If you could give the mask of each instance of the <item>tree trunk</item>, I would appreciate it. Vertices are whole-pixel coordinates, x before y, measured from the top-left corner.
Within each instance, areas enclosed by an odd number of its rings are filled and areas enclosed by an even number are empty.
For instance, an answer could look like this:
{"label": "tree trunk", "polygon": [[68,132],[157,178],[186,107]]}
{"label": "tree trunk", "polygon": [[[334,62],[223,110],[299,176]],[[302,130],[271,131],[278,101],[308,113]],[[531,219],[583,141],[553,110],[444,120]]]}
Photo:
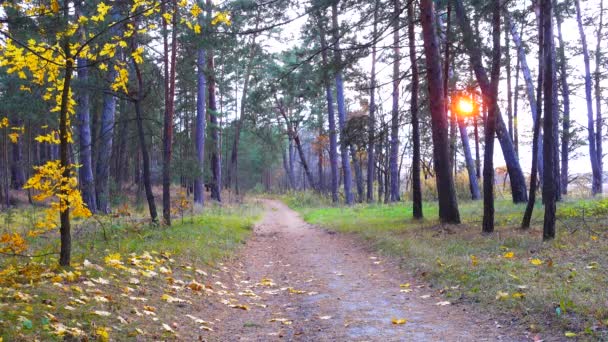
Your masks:
{"label": "tree trunk", "polygon": [[92,140],[90,122],[90,95],[87,86],[88,76],[87,59],[77,59],[78,74],[78,78],[81,85],[76,99],[77,103],[76,114],[79,126],[79,145],[80,149],[79,154],[80,158],[79,179],[82,197],[84,202],[92,213],[96,213],[97,207],[93,174],[91,146]]}
{"label": "tree trunk", "polygon": [[513,98],[511,76],[511,53],[510,40],[508,34],[510,27],[510,20],[507,16],[505,19],[505,34],[504,38],[505,46],[505,55],[507,90],[507,107],[508,129],[509,135],[512,141],[514,141],[514,131],[513,108]]}
{"label": "tree trunk", "polygon": [[[221,191],[222,187],[221,182],[222,178],[221,171],[221,149],[219,132],[218,115],[216,101],[216,85],[214,69],[214,59],[213,52],[210,48],[207,55],[207,69],[209,73],[208,82],[209,119],[210,123],[212,143],[212,147],[211,162],[213,182],[211,188],[211,198],[221,202]],[[211,0],[207,0],[207,5],[209,8],[209,17],[211,17]]]}
{"label": "tree trunk", "polygon": [[[519,161],[514,149],[513,144],[508,134],[506,126],[499,111],[496,117],[496,134],[500,143],[507,168],[511,184],[512,198],[515,203],[525,202],[527,200],[526,183]],[[491,88],[487,73],[482,63],[481,52],[479,45],[474,38],[469,20],[466,15],[464,7],[461,0],[452,0],[463,34],[463,41],[470,58],[470,61],[485,99],[491,98]]]}
{"label": "tree trunk", "polygon": [[570,128],[570,91],[567,79],[567,61],[565,55],[565,46],[562,35],[561,27],[563,20],[560,11],[555,8],[555,12],[558,34],[558,40],[560,45],[558,50],[560,59],[560,81],[562,90],[563,106],[562,129],[561,152],[561,192],[564,196],[567,193],[569,166]]}
{"label": "tree trunk", "polygon": [[602,134],[603,128],[602,110],[601,103],[602,99],[601,78],[601,73],[600,69],[603,65],[601,59],[602,54],[601,49],[603,27],[604,23],[603,18],[603,10],[604,12],[603,0],[600,0],[600,15],[597,33],[597,45],[595,53],[595,57],[596,69],[594,74],[595,78],[595,89],[596,111],[596,149],[598,164],[599,174],[600,192],[603,192],[603,145],[602,147],[603,138]]}
{"label": "tree trunk", "polygon": [[400,69],[400,37],[399,33],[400,27],[400,7],[399,0],[393,0],[394,6],[394,11],[392,20],[393,26],[393,64],[392,97],[392,107],[390,153],[389,165],[390,175],[390,201],[393,202],[399,201],[399,174],[398,170],[399,130],[399,99]]}
{"label": "tree trunk", "polygon": [[[241,128],[244,117],[247,97],[248,87],[254,59],[255,43],[256,35],[251,37],[250,51],[244,77],[240,108],[240,113],[239,117],[236,121],[235,126],[234,138],[232,146],[230,162],[230,166],[228,169],[228,182],[227,186],[232,186],[233,182],[237,196],[239,194],[238,175],[238,152]],[[256,23],[256,30],[258,26]]]}
{"label": "tree trunk", "polygon": [[336,88],[337,98],[338,116],[340,135],[340,151],[342,162],[342,166],[344,177],[344,194],[347,206],[353,204],[353,197],[351,189],[352,185],[352,177],[350,163],[349,153],[345,139],[346,137],[345,129],[346,123],[346,114],[343,85],[342,72],[342,63],[341,52],[339,43],[340,37],[338,18],[338,0],[332,4],[332,27],[334,42],[334,63],[337,68],[335,75]]}
{"label": "tree trunk", "polygon": [[442,78],[440,55],[435,26],[435,14],[432,0],[421,0],[420,4],[425,54],[426,58],[430,108],[432,118],[431,123],[433,143],[433,153],[439,203],[439,219],[445,223],[460,223],[460,219],[453,178],[450,168],[449,155],[448,126]]}
{"label": "tree trunk", "polygon": [[[171,196],[170,192],[171,180],[171,167],[173,127],[176,67],[177,33],[176,25],[177,21],[177,5],[176,0],[172,0],[172,6],[173,14],[172,18],[173,24],[171,42],[171,56],[169,60],[169,52],[167,26],[167,21],[163,18],[163,32],[165,83],[165,105],[163,135],[163,159],[162,176],[163,198],[163,218],[166,225],[171,225]],[[164,4],[162,12],[167,13],[164,9]]]}
{"label": "tree trunk", "polygon": [[476,173],[475,165],[470,148],[469,139],[464,119],[459,117],[458,122],[465,159],[469,180],[470,189],[471,195],[472,200],[477,200],[481,199],[480,191]]}
{"label": "tree trunk", "polygon": [[555,145],[558,138],[555,134],[558,123],[556,119],[557,115],[556,91],[557,83],[555,69],[553,26],[552,0],[541,0],[542,12],[543,33],[544,73],[544,107],[545,117],[543,122],[544,126],[544,137],[543,141],[544,149],[544,169],[543,198],[545,208],[543,230],[543,240],[549,240],[555,237],[556,206],[557,194],[555,167],[556,163],[555,156]]}
{"label": "tree trunk", "polygon": [[[12,154],[11,167],[11,181],[13,189],[21,189],[25,183],[26,180],[24,168],[23,147],[23,142],[24,138],[21,137],[14,143],[11,142],[11,150]],[[20,118],[15,121],[15,126],[19,127],[23,126],[23,122]]]}
{"label": "tree trunk", "polygon": [[[73,70],[73,60],[70,55],[70,51],[67,41],[64,48],[66,59],[66,64],[60,106],[60,124],[59,129],[60,151],[60,165],[63,169],[62,176],[65,179],[69,179],[71,170],[69,167],[69,147],[68,136],[69,132],[68,119],[68,110],[69,94],[71,86],[71,81]],[[60,253],[59,264],[62,266],[69,266],[71,261],[71,243],[70,210],[70,204],[68,196],[68,190],[63,188],[59,190],[62,198],[59,205],[65,205],[60,214]]]}
{"label": "tree trunk", "polygon": [[[116,98],[110,91],[104,93],[103,98],[103,106],[100,126],[100,130],[96,168],[95,183],[97,209],[101,212],[107,214],[110,212],[109,196],[109,178],[110,160],[112,149],[114,122],[115,124]],[[116,79],[117,72],[110,66],[109,79]]]}
{"label": "tree trunk", "polygon": [[589,153],[592,171],[592,190],[593,196],[602,192],[602,177],[597,152],[597,145],[595,133],[592,103],[593,102],[592,95],[591,75],[590,66],[590,61],[586,38],[583,26],[580,5],[580,0],[575,0],[576,14],[578,27],[582,45],[582,51],[584,59],[585,71],[585,92],[587,115],[588,120],[587,125]]}
{"label": "tree trunk", "polygon": [[329,147],[330,169],[332,201],[334,203],[338,202],[338,175],[337,139],[334,109],[333,104],[334,104],[330,81],[329,80],[327,72],[329,63],[328,59],[324,20],[325,20],[325,16],[318,13],[320,42],[321,42],[321,48],[322,64],[325,71],[323,77],[326,94],[326,98],[328,111],[329,133]]}
{"label": "tree trunk", "polygon": [[198,49],[197,60],[197,87],[196,110],[195,144],[197,168],[197,174],[194,183],[194,202],[204,206],[204,163],[206,119],[206,81],[205,68],[206,58],[205,49],[201,47]]}
{"label": "tree trunk", "polygon": [[355,180],[357,191],[357,202],[362,203],[364,199],[364,193],[363,180],[362,167],[361,162],[357,156],[357,154],[353,145],[350,145],[350,150],[352,158],[352,161],[355,173]]}
{"label": "tree trunk", "polygon": [[379,1],[376,0],[374,4],[374,16],[373,33],[372,54],[370,82],[370,98],[368,124],[368,142],[367,151],[368,155],[367,164],[367,202],[371,203],[374,199],[374,181],[376,156],[374,152],[375,148],[375,126],[376,102],[375,98],[376,92],[376,70],[377,52],[376,43],[378,32],[377,28],[378,24],[378,9]]}
{"label": "tree trunk", "polygon": [[498,104],[498,89],[500,77],[500,55],[501,51],[500,40],[501,29],[500,24],[500,0],[494,0],[493,5],[492,27],[493,47],[492,56],[491,79],[488,116],[485,125],[485,139],[484,162],[483,174],[484,208],[482,231],[485,233],[492,233],[494,230],[494,169],[493,163],[494,145],[496,124],[497,118],[500,114]]}
{"label": "tree trunk", "polygon": [[413,1],[408,1],[407,7],[408,23],[408,29],[409,51],[412,77],[410,87],[411,85],[410,112],[411,116],[413,153],[412,160],[412,179],[413,217],[420,220],[423,216],[422,205],[422,198],[420,174],[420,133],[418,113],[418,94],[419,80],[415,39],[415,17]]}

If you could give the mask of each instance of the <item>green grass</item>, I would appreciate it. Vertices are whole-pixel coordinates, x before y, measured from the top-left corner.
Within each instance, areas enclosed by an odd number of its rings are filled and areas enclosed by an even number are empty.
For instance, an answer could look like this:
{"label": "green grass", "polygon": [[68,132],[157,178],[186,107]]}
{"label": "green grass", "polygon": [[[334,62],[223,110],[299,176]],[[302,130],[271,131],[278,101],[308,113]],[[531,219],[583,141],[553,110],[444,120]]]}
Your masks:
{"label": "green grass", "polygon": [[[108,328],[112,340],[134,339],[139,333],[133,329],[139,328],[146,334],[139,339],[171,339],[172,335],[164,332],[160,322],[184,321],[178,307],[161,299],[163,294],[189,299],[197,305],[201,297],[188,289],[176,292],[170,288],[177,281],[216,282],[203,275],[202,270],[212,274],[250,235],[252,226],[261,214],[260,210],[251,204],[237,207],[218,208],[206,208],[203,214],[174,220],[172,227],[148,226],[142,219],[128,216],[119,218],[109,216],[96,221],[81,222],[74,227],[73,266],[67,269],[58,268],[55,255],[35,258],[25,258],[0,256],[0,341],[62,340],[70,331],[61,336],[56,334],[58,323],[70,328],[78,328],[83,333],[77,339],[99,340],[98,328]],[[31,241],[29,253],[36,254],[57,249],[57,237],[54,233]],[[141,312],[144,304],[157,308],[158,323],[153,321],[150,316],[133,314],[134,307]],[[106,263],[105,256],[118,253],[125,268],[115,268]],[[142,259],[147,253],[154,259],[139,267],[127,260],[134,255]],[[94,314],[95,309],[110,312],[112,316],[102,317]],[[92,300],[95,294],[109,298],[107,303]],[[128,296],[147,297],[147,302],[131,301]],[[83,267],[84,259],[102,268]],[[128,319],[130,323],[123,325],[116,320],[118,316]],[[134,276],[142,281],[140,285],[129,283]],[[155,276],[148,278],[142,274],[149,271],[157,272]],[[136,290],[126,296],[124,291],[128,286]],[[97,283],[95,279],[106,279],[110,284]],[[23,229],[17,221],[13,221],[16,230]],[[85,295],[84,304],[75,301]],[[167,268],[170,273],[164,273]]]}
{"label": "green grass", "polygon": [[[607,338],[606,329],[608,322],[608,293],[606,289],[608,280],[608,200],[573,200],[560,203],[558,209],[558,236],[553,242],[542,243],[542,205],[536,205],[531,229],[523,232],[519,227],[525,206],[513,204],[509,201],[496,201],[496,232],[491,235],[481,235],[482,202],[460,202],[461,225],[444,226],[437,222],[437,207],[435,203],[424,203],[424,221],[412,220],[411,203],[389,205],[361,204],[350,207],[322,207],[324,199],[317,205],[310,199],[302,206],[294,196],[285,196],[284,200],[293,208],[299,211],[306,221],[336,231],[354,234],[362,238],[378,251],[401,260],[407,270],[411,270],[415,277],[430,283],[451,302],[479,303],[478,308],[501,319],[514,318],[530,331],[556,334],[563,337],[566,332],[575,332],[582,339]],[[531,259],[540,259],[544,264],[537,266],[532,264]],[[508,252],[514,252],[514,258],[503,257]],[[499,292],[508,293],[508,297],[499,296]],[[517,298],[521,294],[525,297]]]}

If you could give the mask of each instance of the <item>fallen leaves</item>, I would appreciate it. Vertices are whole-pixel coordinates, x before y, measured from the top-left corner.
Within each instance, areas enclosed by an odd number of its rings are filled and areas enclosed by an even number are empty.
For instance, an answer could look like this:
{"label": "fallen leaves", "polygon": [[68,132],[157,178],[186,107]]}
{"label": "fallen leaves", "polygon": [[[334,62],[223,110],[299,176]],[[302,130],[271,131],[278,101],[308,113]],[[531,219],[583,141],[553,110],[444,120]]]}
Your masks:
{"label": "fallen leaves", "polygon": [[514,252],[510,251],[511,252],[507,252],[503,254],[503,257],[507,259],[512,259],[514,256]]}
{"label": "fallen leaves", "polygon": [[391,321],[392,324],[397,325],[402,325],[406,323],[407,321],[406,319],[402,318],[392,318]]}
{"label": "fallen leaves", "polygon": [[274,319],[270,319],[269,322],[279,322],[284,325],[290,325],[294,322],[293,321],[286,318],[272,318]]}
{"label": "fallen leaves", "polygon": [[534,258],[530,260],[530,263],[535,266],[539,266],[543,264],[543,261],[537,258]]}

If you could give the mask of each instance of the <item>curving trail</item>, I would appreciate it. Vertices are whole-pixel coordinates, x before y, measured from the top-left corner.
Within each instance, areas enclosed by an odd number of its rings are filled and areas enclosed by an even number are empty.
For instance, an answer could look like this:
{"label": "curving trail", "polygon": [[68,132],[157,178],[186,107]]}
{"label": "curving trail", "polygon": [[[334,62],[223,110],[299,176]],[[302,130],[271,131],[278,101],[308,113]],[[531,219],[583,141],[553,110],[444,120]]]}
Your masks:
{"label": "curving trail", "polygon": [[[283,203],[264,199],[266,210],[264,218],[255,228],[254,234],[240,252],[233,267],[237,269],[233,278],[234,304],[241,303],[248,306],[249,310],[233,308],[226,305],[214,306],[206,314],[216,318],[214,331],[203,336],[210,341],[423,341],[521,341],[530,339],[498,327],[493,320],[475,314],[465,305],[436,305],[445,299],[435,296],[436,292],[414,281],[393,262],[366,251],[350,236],[330,233],[307,224]],[[392,318],[407,318],[407,323],[399,325],[390,323]],[[400,288],[400,284],[411,282],[410,289]]]}

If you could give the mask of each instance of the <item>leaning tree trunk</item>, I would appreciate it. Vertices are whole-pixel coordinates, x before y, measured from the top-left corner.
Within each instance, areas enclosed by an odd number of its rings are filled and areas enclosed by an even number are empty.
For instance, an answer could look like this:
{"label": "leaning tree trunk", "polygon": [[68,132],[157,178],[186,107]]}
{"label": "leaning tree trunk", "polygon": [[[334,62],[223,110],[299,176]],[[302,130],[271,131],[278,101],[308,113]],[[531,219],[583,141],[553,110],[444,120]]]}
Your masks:
{"label": "leaning tree trunk", "polygon": [[319,31],[321,47],[322,64],[325,71],[323,77],[326,94],[327,107],[328,111],[329,133],[329,146],[330,168],[332,203],[338,203],[338,168],[336,123],[335,122],[334,103],[333,96],[327,70],[329,65],[327,50],[327,46],[325,34],[325,28],[324,24],[325,16],[318,13],[317,15],[319,19]]}
{"label": "leaning tree trunk", "polygon": [[602,180],[600,167],[597,152],[597,145],[594,126],[592,90],[590,65],[590,61],[586,38],[583,26],[580,5],[580,0],[575,0],[577,22],[582,45],[582,51],[584,59],[585,71],[585,92],[587,115],[588,120],[587,124],[589,155],[591,163],[592,173],[592,190],[593,196],[602,192]]}
{"label": "leaning tree trunk", "polygon": [[[513,202],[518,203],[527,201],[526,182],[517,155],[514,150],[513,143],[508,134],[507,128],[499,111],[496,118],[496,134],[501,146],[511,184]],[[490,81],[483,65],[480,47],[473,35],[472,29],[461,0],[452,0],[463,34],[463,42],[469,55],[471,64],[474,70],[478,82],[485,98],[491,98],[491,90]]]}
{"label": "leaning tree trunk", "polygon": [[501,51],[500,40],[501,31],[500,22],[500,0],[493,0],[492,28],[493,46],[492,55],[491,78],[488,116],[485,125],[485,139],[484,162],[483,174],[484,208],[482,230],[485,233],[492,233],[494,230],[494,169],[493,163],[495,132],[497,119],[500,114],[498,104],[498,88],[500,77],[500,55]]}
{"label": "leaning tree trunk", "polygon": [[412,165],[412,178],[413,218],[418,219],[423,218],[420,172],[420,134],[418,112],[418,94],[419,80],[415,39],[415,18],[413,1],[408,1],[407,7],[408,23],[408,29],[409,51],[412,77],[411,82],[411,92],[410,107],[412,130],[412,144],[413,148]]}
{"label": "leaning tree trunk", "polygon": [[205,49],[201,47],[198,49],[197,60],[197,87],[196,110],[195,144],[197,168],[197,174],[195,179],[193,192],[194,202],[203,205],[204,203],[204,163],[205,141],[206,119],[206,77],[204,67],[205,69],[206,58]]}
{"label": "leaning tree trunk", "polygon": [[399,201],[399,174],[398,170],[399,128],[399,95],[400,73],[400,37],[399,33],[400,25],[400,7],[399,0],[393,0],[394,4],[393,23],[393,64],[392,97],[392,109],[391,126],[390,135],[391,133],[389,166],[390,174],[390,201],[393,202]]}
{"label": "leaning tree trunk", "polygon": [[555,171],[556,162],[555,157],[555,146],[557,143],[556,128],[558,124],[556,119],[558,110],[556,100],[556,93],[557,83],[555,69],[553,26],[552,0],[541,0],[542,12],[543,39],[544,79],[544,109],[545,115],[543,123],[544,125],[544,137],[543,141],[544,149],[544,169],[543,198],[545,208],[543,230],[543,240],[549,240],[555,238],[556,204],[558,188],[556,187],[557,181]]}
{"label": "leaning tree trunk", "polygon": [[427,77],[429,93],[430,112],[432,117],[431,124],[433,144],[433,153],[439,203],[439,217],[442,222],[449,223],[460,223],[460,219],[453,177],[450,167],[449,154],[448,126],[443,88],[441,65],[441,60],[435,25],[435,14],[432,0],[421,0],[420,5],[427,70]]}
{"label": "leaning tree trunk", "polygon": [[[534,123],[537,119],[538,115],[540,111],[539,104],[536,97],[534,87],[534,82],[527,61],[526,53],[519,33],[518,32],[515,24],[507,13],[506,18],[505,18],[509,23],[511,35],[518,52],[518,59],[526,86],[526,91],[532,116]],[[543,147],[539,145],[537,160],[538,164],[537,167],[539,171],[541,183],[543,179],[542,175],[543,173]],[[541,132],[538,138],[542,141],[543,134]]]}
{"label": "leaning tree trunk", "polygon": [[470,191],[472,200],[477,200],[481,199],[480,191],[476,173],[475,165],[475,161],[473,159],[470,147],[469,138],[465,123],[464,118],[458,117],[458,125],[461,137],[461,140],[468,174]]}
{"label": "leaning tree trunk", "polygon": [[344,193],[346,204],[350,205],[353,203],[352,186],[352,175],[350,166],[349,153],[347,146],[345,129],[346,123],[346,114],[344,94],[342,74],[342,62],[340,46],[340,36],[338,18],[338,3],[337,1],[332,4],[332,26],[334,42],[334,63],[337,68],[335,75],[338,115],[340,135],[340,149],[344,179]]}
{"label": "leaning tree trunk", "polygon": [[[143,177],[143,183],[145,190],[151,221],[154,224],[158,223],[158,217],[154,195],[152,189],[150,166],[150,159],[145,137],[147,136],[144,131],[142,110],[141,105],[144,94],[144,83],[142,74],[139,65],[133,60],[133,65],[135,72],[138,87],[135,99],[133,99],[136,116],[136,125],[139,142],[139,146],[142,157]],[[136,51],[136,45],[131,50]]]}
{"label": "leaning tree trunk", "polygon": [[562,90],[563,106],[562,129],[561,152],[561,192],[564,196],[567,193],[569,166],[570,130],[570,91],[567,79],[567,61],[565,55],[565,45],[563,40],[561,28],[563,20],[559,12],[556,8],[555,13],[557,23],[558,39],[560,45],[558,50],[560,59],[560,81]]}

